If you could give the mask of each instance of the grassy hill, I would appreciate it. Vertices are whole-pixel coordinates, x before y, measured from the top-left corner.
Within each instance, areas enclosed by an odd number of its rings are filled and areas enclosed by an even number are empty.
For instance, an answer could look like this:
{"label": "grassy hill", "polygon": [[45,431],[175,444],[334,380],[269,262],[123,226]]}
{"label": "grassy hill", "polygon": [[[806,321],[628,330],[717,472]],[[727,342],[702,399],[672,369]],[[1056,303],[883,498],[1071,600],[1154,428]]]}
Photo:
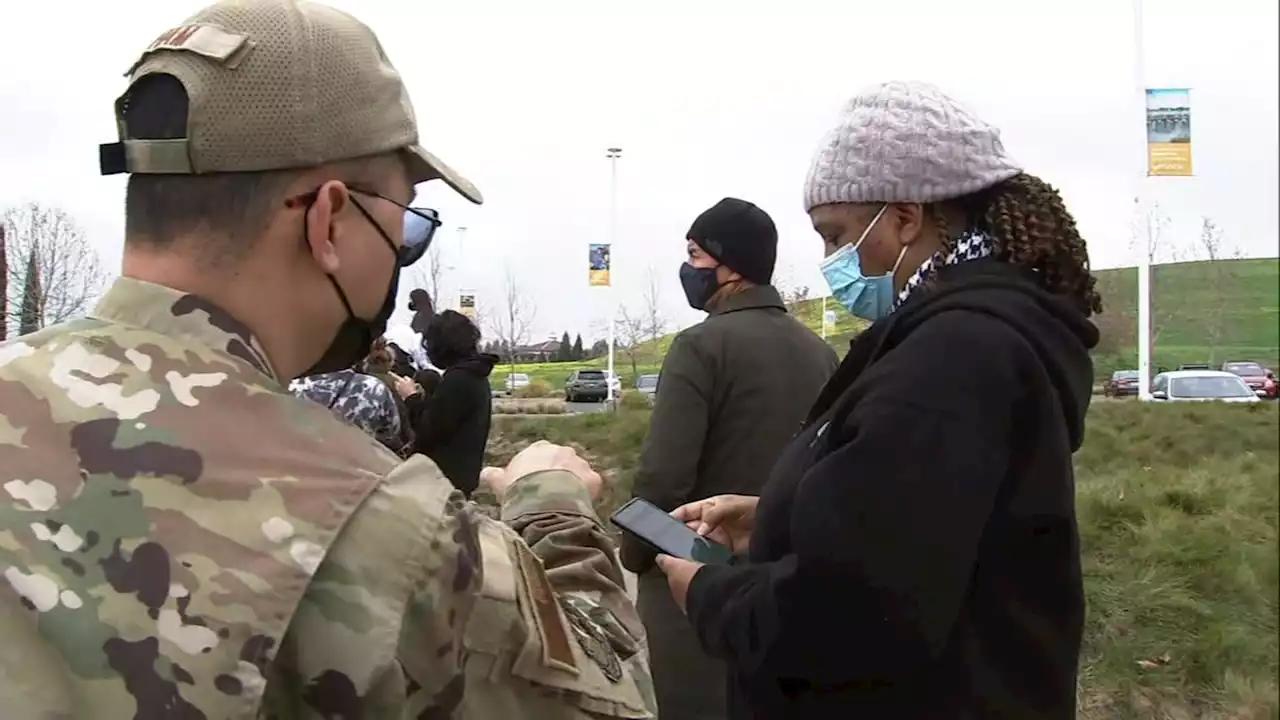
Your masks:
{"label": "grassy hill", "polygon": [[[1181,363],[1200,362],[1220,363],[1229,360],[1253,360],[1280,370],[1280,258],[1179,263],[1156,266],[1153,276],[1153,323],[1157,332],[1154,362],[1158,366],[1174,367]],[[1136,268],[1099,270],[1097,276],[1106,311],[1097,320],[1105,338],[1094,356],[1099,377],[1106,377],[1115,369],[1137,367]],[[637,350],[636,373],[625,350],[615,354],[616,369],[627,387],[634,385],[634,374],[657,373],[673,333],[655,344],[649,343]],[[604,358],[575,363],[519,364],[516,369],[559,389],[573,369],[605,367]],[[828,342],[843,356],[850,339],[867,324],[848,314],[838,303],[828,302],[828,310],[836,310],[837,324],[829,330]],[[792,314],[817,333],[821,331],[822,299],[799,302]],[[508,373],[500,366],[493,375],[494,388],[502,387]]]}

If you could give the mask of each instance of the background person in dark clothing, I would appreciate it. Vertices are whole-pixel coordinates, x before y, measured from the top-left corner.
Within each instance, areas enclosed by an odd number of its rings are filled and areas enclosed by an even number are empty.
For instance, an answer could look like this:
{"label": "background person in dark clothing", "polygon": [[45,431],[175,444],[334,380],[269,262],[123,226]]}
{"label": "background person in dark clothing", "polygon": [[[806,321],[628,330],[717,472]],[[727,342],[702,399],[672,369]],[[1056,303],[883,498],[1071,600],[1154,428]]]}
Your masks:
{"label": "background person in dark clothing", "polygon": [[413,380],[420,390],[425,399],[430,399],[441,382],[441,374],[434,370],[428,368],[415,371],[412,375]]}
{"label": "background person in dark clothing", "polygon": [[[696,499],[724,493],[758,493],[768,476],[768,471],[797,429],[818,393],[839,362],[832,348],[788,314],[777,291],[771,286],[777,240],[775,225],[765,212],[751,203],[731,198],[723,200],[697,218],[687,234],[688,263],[680,269],[689,304],[710,313],[704,321],[678,334],[665,358],[650,429],[642,453],[633,493],[667,510]],[[639,575],[638,606],[647,630],[660,715],[665,720],[708,720],[725,717],[725,665],[702,653],[686,619],[672,599],[663,575],[655,569],[653,552],[624,535],[621,555],[624,565]]]}
{"label": "background person in dark clothing", "polygon": [[805,428],[784,453],[759,499],[723,498],[680,508],[677,518],[708,523],[700,530],[738,547],[749,538],[749,563],[712,568],[666,557],[658,559],[705,649],[731,665],[733,718],[945,718],[1074,719],[1077,667],[1084,608],[1071,457],[1082,441],[1093,379],[1089,351],[1098,338],[1088,316],[1101,310],[1083,239],[1055,189],[1022,171],[1004,151],[998,132],[930,85],[888,82],[850,100],[811,168],[805,192],[811,219],[826,247],[823,269],[836,299],[875,324],[853,341],[847,356],[809,414]]}
{"label": "background person in dark clothing", "polygon": [[493,355],[478,353],[479,329],[465,316],[449,309],[434,316],[426,329],[424,344],[431,363],[445,370],[438,386],[429,398],[411,378],[400,378],[396,387],[407,404],[414,435],[413,450],[431,458],[457,488],[470,496],[477,488],[491,422],[492,402],[488,377],[499,358]]}

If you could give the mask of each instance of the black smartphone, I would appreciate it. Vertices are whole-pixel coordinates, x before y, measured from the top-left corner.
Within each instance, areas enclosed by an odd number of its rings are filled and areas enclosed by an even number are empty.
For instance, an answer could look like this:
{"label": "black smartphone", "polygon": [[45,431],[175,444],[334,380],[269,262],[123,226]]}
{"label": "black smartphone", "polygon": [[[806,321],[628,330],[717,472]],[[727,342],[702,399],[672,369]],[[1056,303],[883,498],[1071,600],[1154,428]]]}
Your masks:
{"label": "black smartphone", "polygon": [[655,551],[675,557],[707,564],[728,564],[733,554],[727,547],[704,538],[653,504],[636,497],[614,512],[611,517],[612,522],[624,531],[643,542]]}

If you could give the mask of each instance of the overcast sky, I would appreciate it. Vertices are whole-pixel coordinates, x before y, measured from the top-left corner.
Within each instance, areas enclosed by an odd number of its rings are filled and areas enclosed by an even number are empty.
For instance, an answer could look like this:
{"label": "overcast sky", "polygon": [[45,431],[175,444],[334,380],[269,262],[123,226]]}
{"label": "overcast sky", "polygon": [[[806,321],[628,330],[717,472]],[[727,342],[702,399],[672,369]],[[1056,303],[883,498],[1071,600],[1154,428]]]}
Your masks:
{"label": "overcast sky", "polygon": [[[497,309],[508,268],[537,307],[535,341],[566,329],[596,337],[611,303],[609,291],[587,287],[587,244],[609,241],[609,145],[625,149],[618,167],[618,235],[613,251],[616,300],[638,306],[646,274],[657,273],[667,316],[681,326],[701,317],[685,306],[677,278],[686,230],[696,214],[726,195],[748,199],[768,210],[780,228],[778,275],[785,281],[821,288],[821,243],[803,212],[800,191],[809,160],[844,99],[871,82],[916,78],[936,83],[1003,129],[1007,148],[1031,171],[1060,188],[1086,236],[1096,268],[1133,264],[1129,237],[1136,191],[1162,205],[1178,244],[1192,245],[1205,215],[1223,228],[1227,244],[1251,256],[1276,256],[1278,241],[1277,2],[1273,0],[1159,0],[1144,3],[1146,86],[1191,88],[1195,178],[1137,179],[1145,158],[1142,100],[1137,91],[1132,5],[1120,0],[896,0],[892,3],[649,0],[645,2],[449,0],[419,3],[366,0],[331,3],[355,13],[378,33],[416,101],[423,144],[473,179],[487,197],[483,207],[470,207],[437,182],[423,186],[425,199],[444,216],[445,306],[455,306],[460,286],[476,290],[482,310]],[[205,3],[185,0],[124,0],[106,3],[7,3],[1,11],[0,90],[0,208],[30,200],[64,207],[80,221],[111,272],[119,269],[124,179],[97,174],[97,144],[115,140],[111,101],[125,89],[122,74],[146,44]]]}

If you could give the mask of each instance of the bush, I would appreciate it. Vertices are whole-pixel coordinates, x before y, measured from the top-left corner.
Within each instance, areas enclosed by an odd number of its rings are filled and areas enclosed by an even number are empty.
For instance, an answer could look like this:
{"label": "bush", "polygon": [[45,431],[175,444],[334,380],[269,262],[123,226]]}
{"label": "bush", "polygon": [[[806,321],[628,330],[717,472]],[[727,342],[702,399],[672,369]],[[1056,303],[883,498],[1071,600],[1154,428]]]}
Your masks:
{"label": "bush", "polygon": [[520,400],[501,399],[493,401],[493,414],[498,415],[558,415],[568,413],[567,405],[562,400],[550,399]]}
{"label": "bush", "polygon": [[515,398],[545,398],[553,396],[556,393],[550,383],[540,379],[532,379],[528,385],[522,388],[515,390],[513,394]]}
{"label": "bush", "polygon": [[619,399],[619,407],[632,410],[647,410],[650,406],[649,401],[646,395],[638,391],[631,391],[629,390],[622,393]]}

